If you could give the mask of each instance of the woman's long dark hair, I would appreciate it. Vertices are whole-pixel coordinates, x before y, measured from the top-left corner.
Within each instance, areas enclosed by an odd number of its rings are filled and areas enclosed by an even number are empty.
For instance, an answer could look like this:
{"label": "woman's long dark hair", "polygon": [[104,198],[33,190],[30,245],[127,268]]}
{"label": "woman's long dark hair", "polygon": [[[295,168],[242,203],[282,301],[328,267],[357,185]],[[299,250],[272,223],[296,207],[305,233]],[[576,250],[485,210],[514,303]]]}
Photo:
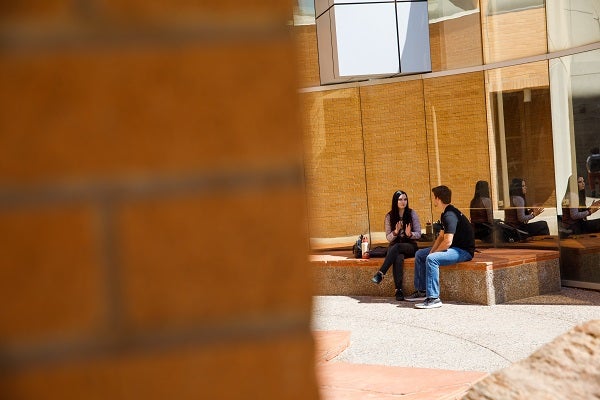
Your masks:
{"label": "woman's long dark hair", "polygon": [[481,198],[490,198],[489,185],[488,181],[480,181],[476,181],[475,192],[470,204],[470,208],[477,208],[481,207]]}
{"label": "woman's long dark hair", "polygon": [[[522,185],[524,179],[520,178],[513,178],[511,182],[511,183],[509,191],[510,196],[519,196],[523,198],[525,203],[527,205],[525,195],[523,192]],[[511,199],[511,206],[515,206],[512,203],[512,197]]]}
{"label": "woman's long dark hair", "polygon": [[579,211],[583,211],[583,210],[587,209],[586,204],[586,199],[587,201],[585,187],[584,189],[578,190],[578,194],[579,202],[578,207],[579,205]]}
{"label": "woman's long dark hair", "polygon": [[390,213],[390,222],[392,230],[394,230],[396,226],[396,223],[400,221],[398,202],[399,197],[403,194],[407,197],[407,204],[402,218],[405,228],[408,224],[412,224],[412,210],[409,206],[408,196],[407,193],[401,190],[399,190],[394,193],[392,197],[392,201]]}

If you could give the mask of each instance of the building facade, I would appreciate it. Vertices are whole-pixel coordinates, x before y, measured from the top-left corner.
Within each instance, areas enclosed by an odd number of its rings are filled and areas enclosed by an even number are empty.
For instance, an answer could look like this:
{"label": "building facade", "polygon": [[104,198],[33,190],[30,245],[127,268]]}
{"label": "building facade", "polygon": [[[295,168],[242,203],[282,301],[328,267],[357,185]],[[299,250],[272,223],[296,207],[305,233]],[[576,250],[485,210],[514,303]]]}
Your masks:
{"label": "building facade", "polygon": [[[374,242],[384,241],[383,223],[393,192],[401,188],[408,193],[410,206],[418,212],[423,225],[439,218],[431,203],[430,188],[443,183],[453,190],[453,204],[468,212],[477,181],[488,181],[490,188],[494,218],[502,220],[511,207],[509,189],[512,180],[519,177],[527,183],[526,205],[543,207],[545,211],[533,221],[545,220],[551,234],[520,245],[560,249],[563,284],[600,289],[600,244],[594,235],[575,235],[564,229],[561,221],[563,212],[577,201],[577,178],[585,177],[587,207],[600,195],[600,188],[589,182],[586,161],[591,149],[600,145],[600,1],[484,0],[429,0],[428,5],[431,72],[406,76],[392,76],[338,84],[321,85],[314,11],[310,2],[299,1],[293,29],[298,40],[300,94],[304,127],[305,167],[311,247],[316,248],[351,244],[359,234],[369,234]],[[518,245],[495,239],[494,246]],[[587,218],[591,220],[600,216],[598,211]]]}

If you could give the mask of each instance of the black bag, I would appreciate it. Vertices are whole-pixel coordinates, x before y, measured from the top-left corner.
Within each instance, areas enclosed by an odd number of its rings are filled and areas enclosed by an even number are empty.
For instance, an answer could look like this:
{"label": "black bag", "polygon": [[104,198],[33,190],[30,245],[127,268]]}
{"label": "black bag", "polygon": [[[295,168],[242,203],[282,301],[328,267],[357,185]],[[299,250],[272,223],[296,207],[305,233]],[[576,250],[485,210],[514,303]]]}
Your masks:
{"label": "black bag", "polygon": [[494,225],[497,232],[501,233],[501,239],[505,242],[512,243],[517,242],[521,242],[527,240],[529,236],[528,232],[521,230],[507,224],[503,221],[499,220],[495,220]]}
{"label": "black bag", "polygon": [[353,246],[353,253],[355,258],[362,258],[362,250],[361,246],[363,237],[363,235],[361,234],[356,241]]}

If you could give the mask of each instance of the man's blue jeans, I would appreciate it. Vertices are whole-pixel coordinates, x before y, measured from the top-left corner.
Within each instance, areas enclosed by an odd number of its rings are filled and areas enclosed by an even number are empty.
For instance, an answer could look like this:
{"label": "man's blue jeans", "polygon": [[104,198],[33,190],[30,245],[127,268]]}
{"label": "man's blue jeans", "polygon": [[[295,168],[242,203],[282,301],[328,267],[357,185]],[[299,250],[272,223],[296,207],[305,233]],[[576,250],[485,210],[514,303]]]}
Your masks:
{"label": "man's blue jeans", "polygon": [[439,267],[471,260],[472,256],[468,251],[455,247],[451,247],[445,251],[430,253],[431,247],[416,251],[415,260],[414,283],[416,290],[425,291],[428,298],[438,298],[440,289],[439,278]]}

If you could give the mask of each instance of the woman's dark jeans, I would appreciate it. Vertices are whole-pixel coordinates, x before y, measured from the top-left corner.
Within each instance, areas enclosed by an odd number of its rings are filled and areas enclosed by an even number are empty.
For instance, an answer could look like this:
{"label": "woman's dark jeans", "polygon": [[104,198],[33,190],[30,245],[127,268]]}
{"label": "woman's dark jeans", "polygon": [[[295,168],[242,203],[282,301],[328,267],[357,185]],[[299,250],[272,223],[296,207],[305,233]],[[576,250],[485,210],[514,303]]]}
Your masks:
{"label": "woman's dark jeans", "polygon": [[521,225],[519,229],[523,230],[527,232],[532,236],[545,235],[550,235],[549,228],[546,221],[537,221]]}
{"label": "woman's dark jeans", "polygon": [[415,253],[418,249],[416,243],[395,243],[389,247],[386,256],[382,265],[379,270],[385,275],[391,266],[393,265],[393,273],[395,288],[400,290],[402,289],[403,269],[404,259],[414,257]]}

